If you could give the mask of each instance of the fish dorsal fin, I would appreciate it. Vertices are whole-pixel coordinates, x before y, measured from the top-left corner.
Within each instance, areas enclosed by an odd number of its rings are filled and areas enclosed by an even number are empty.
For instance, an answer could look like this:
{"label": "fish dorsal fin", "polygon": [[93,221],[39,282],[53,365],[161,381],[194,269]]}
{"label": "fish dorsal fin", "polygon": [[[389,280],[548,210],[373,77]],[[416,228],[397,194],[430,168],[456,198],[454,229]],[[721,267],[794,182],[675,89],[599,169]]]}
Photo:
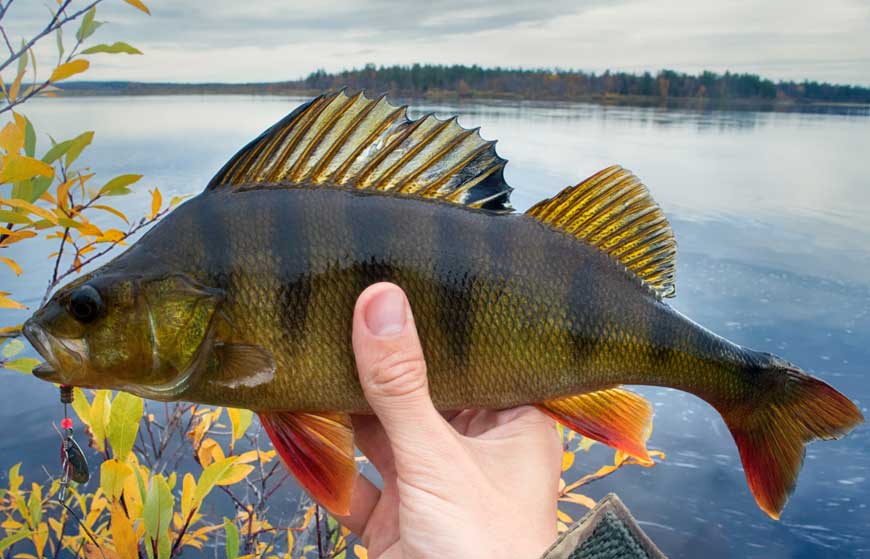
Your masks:
{"label": "fish dorsal fin", "polygon": [[208,189],[237,188],[249,185],[300,186],[335,186],[438,199],[471,207],[505,211],[510,210],[509,196],[511,189],[504,181],[503,172],[506,161],[495,154],[495,142],[483,140],[476,129],[467,130],[456,123],[456,117],[443,121],[430,114],[414,120],[407,118],[407,106],[393,106],[383,96],[372,100],[361,92],[352,96],[340,91],[319,96],[295,110],[237,153],[209,183]]}
{"label": "fish dorsal fin", "polygon": [[566,232],[607,253],[656,292],[659,297],[673,297],[675,293],[675,276],[676,242],[670,226],[664,214],[641,181],[629,171],[619,166],[610,166],[575,186],[568,187],[552,198],[540,202],[528,210],[527,214]]}

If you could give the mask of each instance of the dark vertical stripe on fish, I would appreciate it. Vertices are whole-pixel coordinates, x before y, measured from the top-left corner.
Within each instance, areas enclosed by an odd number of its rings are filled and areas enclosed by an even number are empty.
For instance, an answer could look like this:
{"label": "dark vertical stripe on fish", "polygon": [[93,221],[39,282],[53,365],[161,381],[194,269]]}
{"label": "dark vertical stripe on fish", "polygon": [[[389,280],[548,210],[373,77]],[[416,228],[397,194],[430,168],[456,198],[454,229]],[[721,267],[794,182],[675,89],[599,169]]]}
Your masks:
{"label": "dark vertical stripe on fish", "polygon": [[270,248],[274,253],[276,264],[276,271],[282,284],[278,297],[279,310],[283,327],[281,334],[287,338],[287,348],[301,348],[299,341],[303,337],[311,299],[312,283],[310,272],[310,241],[305,221],[307,213],[308,198],[298,197],[294,202],[273,205],[270,210],[274,213],[272,223]]}
{"label": "dark vertical stripe on fish", "polygon": [[[438,303],[437,312],[439,327],[444,334],[458,367],[464,370],[467,366],[470,353],[473,349],[474,301],[475,276],[465,272],[453,262],[454,254],[459,250],[474,254],[483,263],[486,259],[486,255],[480,254],[480,247],[484,245],[481,239],[469,236],[466,231],[457,229],[447,214],[454,209],[442,204],[437,204],[433,209],[434,226],[436,234],[434,242],[436,250],[435,266],[438,274],[443,279],[438,289],[437,297]],[[479,273],[487,273],[486,269],[479,269]]]}
{"label": "dark vertical stripe on fish", "polygon": [[571,337],[571,346],[573,358],[579,373],[584,372],[589,372],[594,365],[600,352],[606,349],[605,333],[601,331],[604,325],[596,322],[600,321],[601,313],[607,311],[608,297],[606,286],[598,282],[598,274],[588,274],[578,273],[572,275],[566,285],[567,291],[563,296],[562,302],[563,308],[571,309],[579,314],[574,317],[578,327]]}
{"label": "dark vertical stripe on fish", "polygon": [[226,208],[231,207],[230,200],[226,200],[233,194],[219,192],[206,195],[209,199],[201,206],[200,211],[194,214],[205,250],[202,256],[205,270],[214,280],[216,287],[227,288],[230,283],[233,258],[232,237],[232,225],[226,222]]}

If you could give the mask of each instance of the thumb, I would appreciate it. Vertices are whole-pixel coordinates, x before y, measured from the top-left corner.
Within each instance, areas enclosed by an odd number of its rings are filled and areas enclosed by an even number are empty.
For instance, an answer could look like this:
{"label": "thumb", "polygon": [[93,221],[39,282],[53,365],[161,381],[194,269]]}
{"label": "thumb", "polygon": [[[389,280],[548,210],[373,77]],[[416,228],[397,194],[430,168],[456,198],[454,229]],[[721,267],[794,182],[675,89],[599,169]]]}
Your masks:
{"label": "thumb", "polygon": [[366,398],[382,425],[390,442],[398,471],[406,464],[429,459],[438,460],[447,445],[456,444],[451,428],[434,407],[429,394],[424,357],[408,301],[403,291],[394,284],[378,283],[367,288],[358,298],[353,318],[353,344],[361,385]]}

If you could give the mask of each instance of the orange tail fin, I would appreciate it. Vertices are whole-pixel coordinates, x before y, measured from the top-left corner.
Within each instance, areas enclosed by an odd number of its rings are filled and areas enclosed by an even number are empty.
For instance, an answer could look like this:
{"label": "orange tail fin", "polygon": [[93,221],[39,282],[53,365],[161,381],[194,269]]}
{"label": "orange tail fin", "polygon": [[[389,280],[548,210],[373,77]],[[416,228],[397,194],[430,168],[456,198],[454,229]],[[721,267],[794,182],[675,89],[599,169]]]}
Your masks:
{"label": "orange tail fin", "polygon": [[795,485],[804,457],[806,443],[819,439],[827,440],[840,438],[863,421],[863,416],[854,403],[829,385],[794,368],[777,364],[771,372],[776,375],[772,389],[764,392],[763,401],[754,406],[728,410],[720,409],[738,447],[749,486],[760,508],[773,518],[778,519]]}

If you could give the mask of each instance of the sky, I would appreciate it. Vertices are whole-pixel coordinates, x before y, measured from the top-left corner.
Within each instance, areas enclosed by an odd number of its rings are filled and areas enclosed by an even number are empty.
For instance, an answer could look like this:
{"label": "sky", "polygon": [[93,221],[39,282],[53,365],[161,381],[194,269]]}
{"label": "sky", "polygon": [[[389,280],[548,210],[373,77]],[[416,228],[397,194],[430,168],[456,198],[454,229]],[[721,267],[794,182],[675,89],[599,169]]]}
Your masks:
{"label": "sky", "polygon": [[[105,0],[96,18],[107,22],[93,37],[99,42],[127,41],[144,52],[145,56],[96,56],[87,79],[119,79],[140,81],[219,82],[280,81],[302,77],[319,68],[334,71],[374,63],[378,65],[425,63],[572,69],[588,70],[653,71],[665,68],[694,73],[704,70],[756,73],[774,79],[811,80],[870,85],[870,0],[553,0],[548,2],[529,0],[318,0],[302,2],[282,0],[144,0],[152,12],[150,18],[118,0]],[[10,35],[33,28],[46,14],[42,0],[18,0],[4,22]],[[50,58],[49,50],[38,54]]]}

